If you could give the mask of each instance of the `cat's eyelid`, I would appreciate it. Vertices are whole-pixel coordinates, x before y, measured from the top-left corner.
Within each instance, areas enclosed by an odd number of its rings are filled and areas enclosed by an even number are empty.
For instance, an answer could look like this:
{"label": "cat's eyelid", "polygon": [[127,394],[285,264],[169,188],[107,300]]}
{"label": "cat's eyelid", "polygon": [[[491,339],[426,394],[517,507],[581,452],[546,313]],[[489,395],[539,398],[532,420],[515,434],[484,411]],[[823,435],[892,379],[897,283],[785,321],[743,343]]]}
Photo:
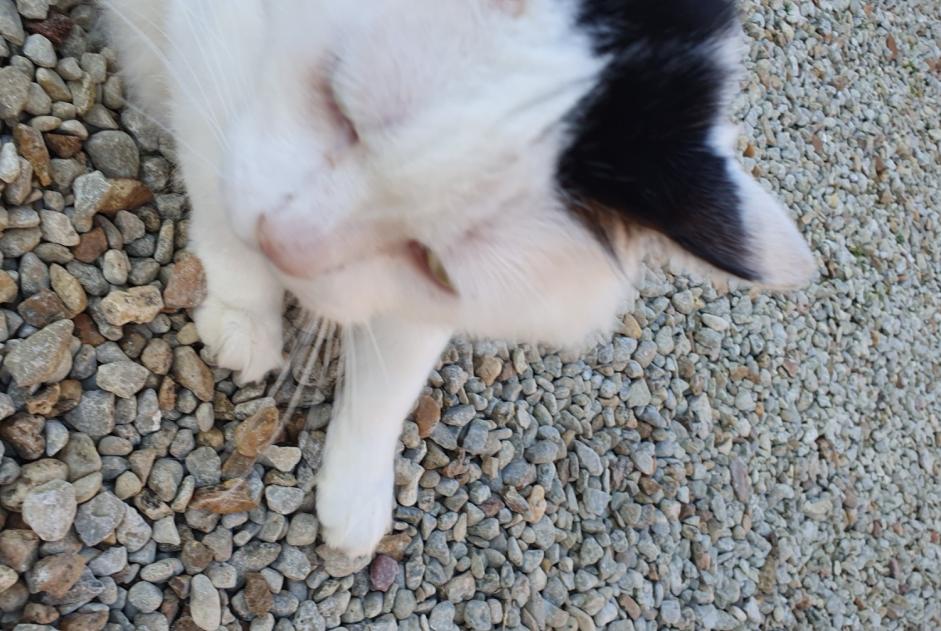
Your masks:
{"label": "cat's eyelid", "polygon": [[351,144],[359,144],[361,141],[361,137],[354,121],[350,115],[349,110],[338,96],[334,81],[332,76],[325,81],[324,90],[324,97],[329,111],[334,120],[334,123],[345,132]]}

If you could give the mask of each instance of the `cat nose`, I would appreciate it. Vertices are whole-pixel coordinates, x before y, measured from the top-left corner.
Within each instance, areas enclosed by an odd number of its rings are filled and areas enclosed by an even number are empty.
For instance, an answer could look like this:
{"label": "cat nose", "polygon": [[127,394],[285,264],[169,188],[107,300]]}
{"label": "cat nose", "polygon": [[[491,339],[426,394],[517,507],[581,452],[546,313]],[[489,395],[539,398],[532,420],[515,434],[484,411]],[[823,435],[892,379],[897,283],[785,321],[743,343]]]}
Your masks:
{"label": "cat nose", "polygon": [[276,268],[288,275],[298,277],[312,277],[317,273],[313,255],[318,249],[315,245],[317,239],[312,237],[307,228],[295,226],[288,222],[272,218],[263,214],[258,220],[256,227],[256,235],[259,246],[263,253]]}

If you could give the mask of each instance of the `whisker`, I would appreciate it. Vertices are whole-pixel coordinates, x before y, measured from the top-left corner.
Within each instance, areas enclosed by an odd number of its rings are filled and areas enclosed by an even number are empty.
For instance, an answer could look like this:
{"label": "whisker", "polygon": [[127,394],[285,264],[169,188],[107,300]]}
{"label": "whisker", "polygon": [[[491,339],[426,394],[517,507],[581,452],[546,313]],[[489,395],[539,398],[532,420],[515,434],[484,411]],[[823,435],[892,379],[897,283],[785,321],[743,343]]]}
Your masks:
{"label": "whisker", "polygon": [[[102,0],[106,7],[132,31],[137,35],[144,44],[158,59],[163,65],[166,76],[171,79],[174,75],[170,70],[172,64],[164,51],[132,20],[110,0]],[[156,31],[165,37],[169,43],[173,45],[165,30],[144,15],[140,12],[133,12]],[[198,105],[198,102],[184,84],[178,81],[174,81],[175,87],[181,91],[184,95]],[[202,83],[190,64],[186,55],[179,55],[183,58],[183,62],[198,85],[202,88]],[[222,140],[222,130],[215,123],[215,119],[210,112],[206,110],[208,120],[212,125],[220,140]],[[198,33],[193,35],[198,39]]]}

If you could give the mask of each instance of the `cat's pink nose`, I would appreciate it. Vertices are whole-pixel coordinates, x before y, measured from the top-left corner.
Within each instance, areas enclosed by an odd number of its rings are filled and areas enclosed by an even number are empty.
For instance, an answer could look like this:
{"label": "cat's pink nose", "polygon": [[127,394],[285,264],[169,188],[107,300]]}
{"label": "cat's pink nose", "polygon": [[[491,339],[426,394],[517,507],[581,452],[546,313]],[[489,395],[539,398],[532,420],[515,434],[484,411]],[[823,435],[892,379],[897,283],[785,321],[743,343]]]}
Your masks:
{"label": "cat's pink nose", "polygon": [[299,277],[311,277],[316,274],[313,254],[317,249],[314,245],[314,240],[307,231],[270,218],[263,214],[258,221],[256,229],[258,243],[265,256],[281,271],[289,275]]}

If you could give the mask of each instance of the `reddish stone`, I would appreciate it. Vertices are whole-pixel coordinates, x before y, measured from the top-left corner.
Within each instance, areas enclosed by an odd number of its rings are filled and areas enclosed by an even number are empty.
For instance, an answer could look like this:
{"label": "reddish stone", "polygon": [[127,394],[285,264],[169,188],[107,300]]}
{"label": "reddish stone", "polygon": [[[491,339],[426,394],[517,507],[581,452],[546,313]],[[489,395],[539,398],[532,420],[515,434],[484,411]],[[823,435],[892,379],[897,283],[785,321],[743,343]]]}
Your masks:
{"label": "reddish stone", "polygon": [[56,157],[64,159],[72,158],[80,152],[82,148],[82,139],[76,136],[54,133],[46,133],[44,137],[46,145]]}
{"label": "reddish stone", "polygon": [[153,192],[140,181],[132,179],[113,179],[108,181],[111,185],[109,190],[102,202],[99,211],[106,214],[113,214],[120,210],[132,210],[154,200]]}
{"label": "reddish stone", "polygon": [[74,21],[66,15],[61,13],[50,13],[45,20],[29,21],[25,22],[25,28],[28,32],[41,34],[50,40],[54,45],[59,46],[63,44],[69,36],[74,28]]}
{"label": "reddish stone", "polygon": [[247,484],[242,478],[227,481],[220,485],[197,490],[189,505],[190,509],[203,510],[212,513],[222,515],[250,511],[258,505],[250,496]]}
{"label": "reddish stone", "polygon": [[440,420],[441,416],[441,405],[433,398],[424,394],[420,400],[415,415],[415,421],[419,429],[419,434],[421,438],[428,438]]}
{"label": "reddish stone", "polygon": [[106,234],[99,226],[81,236],[79,244],[71,250],[76,259],[85,263],[92,263],[108,249],[108,244]]}
{"label": "reddish stone", "polygon": [[206,282],[204,270],[198,258],[189,254],[185,254],[175,263],[163,295],[165,309],[171,311],[195,308],[206,298]]}
{"label": "reddish stone", "polygon": [[18,124],[13,130],[13,137],[19,154],[28,160],[33,168],[33,172],[42,186],[49,186],[52,182],[52,177],[50,171],[50,156],[41,133],[33,127],[23,124]]}
{"label": "reddish stone", "polygon": [[87,344],[93,346],[98,346],[107,340],[100,333],[97,326],[92,318],[87,313],[80,313],[73,320],[75,327],[75,333],[79,338],[83,344]]}
{"label": "reddish stone", "polygon": [[392,558],[385,555],[377,555],[372,562],[370,568],[370,581],[372,589],[386,593],[394,582],[399,572],[399,564]]}
{"label": "reddish stone", "polygon": [[68,314],[65,306],[57,294],[48,289],[43,289],[22,301],[16,310],[25,322],[38,329],[43,328],[56,321],[66,318]]}

